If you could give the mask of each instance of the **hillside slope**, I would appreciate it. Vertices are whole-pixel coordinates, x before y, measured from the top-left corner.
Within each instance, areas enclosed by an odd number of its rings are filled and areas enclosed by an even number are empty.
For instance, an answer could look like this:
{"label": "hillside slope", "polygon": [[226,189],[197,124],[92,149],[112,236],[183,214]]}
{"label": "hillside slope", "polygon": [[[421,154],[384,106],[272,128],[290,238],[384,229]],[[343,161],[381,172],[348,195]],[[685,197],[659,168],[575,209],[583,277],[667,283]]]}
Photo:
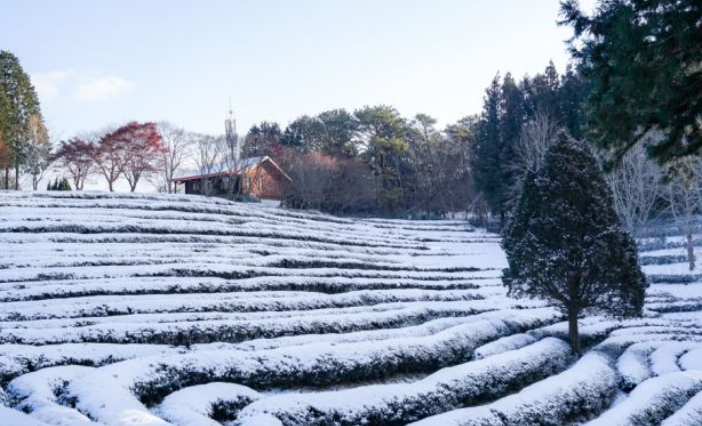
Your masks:
{"label": "hillside slope", "polygon": [[576,363],[562,338],[567,330],[559,312],[540,301],[508,299],[498,279],[505,260],[497,237],[456,221],[352,220],[199,197],[151,195],[0,193],[0,382],[3,388],[0,425],[215,425],[223,423],[242,425],[402,425],[417,421],[426,424],[532,425],[572,424],[602,415],[602,424],[658,424],[667,416],[666,425],[702,424],[702,373],[698,310],[702,304],[702,292],[680,283],[697,279],[677,266],[675,238],[665,244],[645,241],[647,271],[657,283],[650,289],[646,318],[623,322],[595,316],[582,321],[586,341],[595,348]]}

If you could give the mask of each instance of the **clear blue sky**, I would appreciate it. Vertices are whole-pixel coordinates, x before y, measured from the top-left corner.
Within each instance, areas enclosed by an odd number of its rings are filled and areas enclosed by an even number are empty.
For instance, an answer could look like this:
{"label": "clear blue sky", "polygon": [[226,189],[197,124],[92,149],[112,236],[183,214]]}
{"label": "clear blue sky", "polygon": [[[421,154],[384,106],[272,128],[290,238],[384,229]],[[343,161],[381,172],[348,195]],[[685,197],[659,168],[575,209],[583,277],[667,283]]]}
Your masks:
{"label": "clear blue sky", "polygon": [[0,48],[15,52],[37,86],[47,124],[56,139],[128,120],[168,120],[196,131],[221,133],[230,95],[243,133],[254,121],[273,120],[285,125],[296,117],[338,107],[352,109],[368,104],[391,104],[408,116],[421,111],[436,116],[443,125],[480,110],[483,91],[497,71],[511,71],[516,77],[541,71],[551,59],[561,71],[569,60],[564,41],[571,36],[571,30],[557,27],[558,0],[206,0],[34,1],[4,0],[0,3]]}

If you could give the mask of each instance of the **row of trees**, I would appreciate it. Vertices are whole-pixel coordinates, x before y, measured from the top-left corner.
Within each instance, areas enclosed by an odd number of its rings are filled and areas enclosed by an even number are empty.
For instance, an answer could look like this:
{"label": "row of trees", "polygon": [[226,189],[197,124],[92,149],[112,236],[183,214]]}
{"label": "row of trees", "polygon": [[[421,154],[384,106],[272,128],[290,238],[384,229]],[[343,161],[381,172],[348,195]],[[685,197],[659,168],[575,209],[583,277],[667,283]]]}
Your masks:
{"label": "row of trees", "polygon": [[[155,185],[160,192],[174,193],[176,189],[172,179],[186,169],[197,169],[197,173],[205,175],[225,169],[237,169],[241,161],[236,138],[228,138],[222,135],[210,135],[188,131],[169,122],[149,123],[130,122],[125,125],[99,132],[95,132],[60,143],[57,150],[50,157],[50,162],[58,169],[68,174],[77,190],[83,190],[87,179],[91,176],[98,175],[104,178],[110,191],[114,191],[116,183],[121,177],[127,182],[132,193],[136,190],[138,183],[146,179]],[[202,185],[206,192],[208,186]]]}
{"label": "row of trees", "polygon": [[436,127],[437,121],[424,113],[411,118],[402,117],[397,110],[389,106],[381,105],[361,108],[352,112],[342,109],[326,111],[314,116],[302,116],[292,122],[283,130],[275,123],[266,122],[253,126],[245,137],[242,152],[246,155],[269,155],[281,164],[293,179],[288,189],[286,202],[292,207],[313,208],[333,213],[366,213],[415,216],[440,214],[451,211],[464,210],[474,197],[469,166],[469,152],[475,132],[475,118],[469,117],[440,130]]}
{"label": "row of trees", "polygon": [[104,177],[110,191],[114,191],[115,182],[121,177],[125,178],[129,185],[131,191],[134,192],[140,180],[159,171],[167,151],[167,147],[162,142],[162,138],[155,123],[143,123],[131,122],[112,130],[106,132],[92,141],[85,138],[74,138],[68,141],[61,142],[57,150],[49,159],[58,166],[69,173],[76,189],[82,190],[88,177],[93,174],[98,173]]}
{"label": "row of trees", "polygon": [[526,76],[518,83],[509,72],[502,79],[498,74],[486,90],[483,109],[476,126],[476,135],[471,153],[471,168],[477,190],[483,195],[491,212],[503,222],[506,214],[509,210],[521,177],[525,172],[538,166],[545,150],[558,129],[564,129],[577,140],[583,137],[585,118],[583,108],[589,85],[569,66],[564,75],[560,76],[552,62],[543,72],[533,77]]}

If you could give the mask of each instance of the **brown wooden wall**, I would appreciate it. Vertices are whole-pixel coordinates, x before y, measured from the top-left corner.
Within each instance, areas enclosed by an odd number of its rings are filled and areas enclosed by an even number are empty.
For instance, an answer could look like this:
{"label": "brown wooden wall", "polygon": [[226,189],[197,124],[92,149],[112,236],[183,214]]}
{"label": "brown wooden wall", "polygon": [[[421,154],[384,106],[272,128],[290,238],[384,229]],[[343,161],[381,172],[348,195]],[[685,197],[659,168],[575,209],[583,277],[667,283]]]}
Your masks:
{"label": "brown wooden wall", "polygon": [[274,199],[278,200],[282,199],[283,193],[283,183],[285,178],[278,169],[268,162],[263,163],[249,169],[245,175],[242,189],[242,193],[255,195],[258,199]]}

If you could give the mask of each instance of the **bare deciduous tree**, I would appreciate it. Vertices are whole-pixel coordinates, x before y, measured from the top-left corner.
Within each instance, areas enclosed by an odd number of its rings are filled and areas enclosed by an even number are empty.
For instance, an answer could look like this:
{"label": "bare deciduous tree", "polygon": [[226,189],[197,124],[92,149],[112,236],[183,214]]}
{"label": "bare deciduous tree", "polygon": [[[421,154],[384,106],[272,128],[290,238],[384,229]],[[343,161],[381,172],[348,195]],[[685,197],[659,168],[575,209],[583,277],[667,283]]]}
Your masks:
{"label": "bare deciduous tree", "polygon": [[52,147],[47,130],[40,116],[36,115],[31,115],[28,120],[25,132],[25,140],[22,145],[23,171],[30,174],[32,178],[32,186],[35,191],[38,189],[38,184],[45,172],[49,168],[51,157],[51,151]]}
{"label": "bare deciduous tree", "polygon": [[622,222],[633,235],[645,234],[649,222],[652,218],[657,203],[662,195],[663,189],[663,170],[649,158],[643,146],[637,146],[624,156],[616,169],[605,176],[614,195],[615,208]]}
{"label": "bare deciduous tree", "polygon": [[222,153],[223,140],[222,136],[203,135],[196,135],[197,144],[196,147],[197,152],[195,158],[195,162],[199,172],[203,177],[201,180],[201,193],[204,195],[209,195],[211,190],[210,183],[207,176],[217,172],[221,171],[223,152]]}
{"label": "bare deciduous tree", "polygon": [[558,127],[555,120],[546,112],[540,111],[535,114],[534,119],[528,122],[523,126],[521,134],[516,147],[517,160],[514,165],[519,169],[521,174],[528,172],[535,172],[541,167],[546,152],[555,140],[558,131]]}
{"label": "bare deciduous tree", "polygon": [[694,270],[696,260],[694,251],[693,236],[697,227],[697,216],[700,212],[700,207],[702,203],[702,160],[696,157],[689,157],[677,161],[673,166],[672,176],[665,192],[671,214],[681,234],[686,238],[686,253],[690,271]]}
{"label": "bare deciduous tree", "polygon": [[194,146],[196,143],[195,135],[186,131],[182,128],[168,122],[160,122],[158,125],[158,130],[161,135],[165,148],[162,153],[162,166],[164,182],[164,187],[169,194],[175,192],[175,187],[172,181],[179,169],[193,156]]}
{"label": "bare deciduous tree", "polygon": [[243,172],[242,167],[243,164],[240,157],[239,142],[239,138],[238,134],[234,133],[228,136],[217,138],[220,145],[219,149],[221,160],[222,170],[231,173],[227,176],[223,176],[223,183],[230,199],[240,194],[242,183],[235,173]]}

